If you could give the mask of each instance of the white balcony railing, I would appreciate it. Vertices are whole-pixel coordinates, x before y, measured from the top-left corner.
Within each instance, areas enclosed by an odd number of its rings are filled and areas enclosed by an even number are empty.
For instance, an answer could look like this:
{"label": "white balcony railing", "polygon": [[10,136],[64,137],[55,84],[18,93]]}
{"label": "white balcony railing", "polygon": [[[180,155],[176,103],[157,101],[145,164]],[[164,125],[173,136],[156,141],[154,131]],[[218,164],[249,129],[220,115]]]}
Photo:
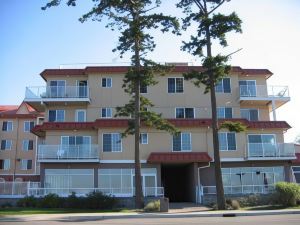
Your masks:
{"label": "white balcony railing", "polygon": [[0,194],[1,198],[17,196],[23,196],[28,195],[28,190],[31,188],[40,188],[40,182],[0,182]]}
{"label": "white balcony railing", "polygon": [[289,97],[289,90],[287,86],[277,86],[257,85],[240,85],[239,88],[240,97],[260,97],[264,98],[271,97],[275,97],[280,98],[285,97]]}
{"label": "white balcony railing", "polygon": [[[240,185],[224,186],[224,193],[227,194],[251,194],[258,193],[265,194],[274,192],[275,188],[276,187],[272,184],[273,185],[269,185],[265,184],[267,185]],[[203,195],[212,194],[216,194],[216,186],[204,186],[203,185],[202,190]]]}
{"label": "white balcony railing", "polygon": [[276,158],[295,157],[295,149],[294,144],[290,143],[279,143],[275,144],[269,143],[248,143],[247,147],[248,149],[248,158],[263,158],[272,157]]}
{"label": "white balcony railing", "polygon": [[38,154],[38,159],[39,161],[46,160],[97,160],[99,159],[99,146],[97,145],[92,145],[86,144],[88,145],[39,145]]}
{"label": "white balcony railing", "polygon": [[[52,193],[54,193],[60,196],[67,196],[73,193],[73,191],[76,195],[80,195],[83,196],[91,192],[96,191],[102,192],[103,194],[118,197],[131,197],[135,195],[134,190],[134,188],[43,188],[37,187],[39,188],[31,187],[33,188],[29,188],[29,195],[38,196],[43,196]],[[151,197],[164,196],[164,188],[162,187],[145,187],[144,186],[143,191],[145,197]]]}
{"label": "white balcony railing", "polygon": [[87,86],[40,86],[38,87],[26,87],[25,98],[26,99],[48,99],[67,98],[89,98],[89,87]]}

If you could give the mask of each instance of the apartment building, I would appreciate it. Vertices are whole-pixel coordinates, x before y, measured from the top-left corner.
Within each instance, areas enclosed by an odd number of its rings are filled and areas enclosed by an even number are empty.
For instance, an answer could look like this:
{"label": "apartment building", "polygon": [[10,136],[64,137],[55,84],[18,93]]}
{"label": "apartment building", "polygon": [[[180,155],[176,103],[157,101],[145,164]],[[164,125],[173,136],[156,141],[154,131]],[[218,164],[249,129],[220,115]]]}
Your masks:
{"label": "apartment building", "polygon": [[[46,69],[40,74],[47,84],[42,87],[27,87],[24,101],[39,112],[45,113],[45,122],[34,127],[32,132],[39,137],[37,161],[40,165],[42,187],[43,193],[54,192],[60,194],[85,193],[95,189],[121,197],[129,197],[134,195],[134,137],[130,136],[122,139],[121,134],[127,127],[129,118],[114,118],[116,106],[121,106],[128,102],[129,98],[122,88],[124,75],[129,68],[125,66],[103,67],[87,67],[83,69]],[[181,131],[180,135],[174,136],[168,133],[145,126],[141,127],[140,150],[144,196],[159,196],[164,195],[172,201],[198,201],[202,195],[215,193],[214,167],[211,121],[210,96],[204,93],[204,87],[197,88],[189,81],[184,80],[182,74],[190,70],[203,70],[200,66],[179,65],[174,67],[173,71],[163,77],[157,75],[158,85],[151,87],[141,87],[141,93],[152,101],[155,106],[149,109],[160,113]],[[226,194],[265,193],[274,189],[274,183],[281,181],[292,181],[292,160],[296,160],[294,144],[285,143],[283,134],[291,127],[286,121],[277,121],[275,110],[290,101],[288,86],[267,86],[267,79],[273,75],[268,69],[243,69],[239,67],[233,67],[229,77],[222,80],[216,87],[218,114],[220,121],[239,121],[247,126],[247,130],[238,134],[227,130],[220,130],[219,135],[224,187]]]}
{"label": "apartment building", "polygon": [[30,106],[24,102],[20,105],[0,106],[0,123],[1,127],[0,134],[1,145],[0,150],[0,182],[11,181],[15,181],[19,182],[26,181],[39,181],[39,170],[36,158],[37,154],[37,136],[31,133],[31,129],[37,124],[39,120],[42,120],[43,115],[35,110]]}

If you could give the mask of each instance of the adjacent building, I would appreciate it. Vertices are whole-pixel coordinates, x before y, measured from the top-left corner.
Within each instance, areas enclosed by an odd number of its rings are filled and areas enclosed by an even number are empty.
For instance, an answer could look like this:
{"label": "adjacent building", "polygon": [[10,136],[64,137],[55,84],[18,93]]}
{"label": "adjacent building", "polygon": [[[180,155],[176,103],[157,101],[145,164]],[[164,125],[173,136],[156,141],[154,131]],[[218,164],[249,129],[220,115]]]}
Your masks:
{"label": "adjacent building", "polygon": [[20,105],[0,106],[0,139],[1,143],[0,152],[0,182],[15,181],[19,182],[28,181],[40,181],[39,172],[39,164],[36,159],[37,155],[37,136],[30,132],[32,128],[43,120],[43,114],[36,111],[30,106],[24,102]]}
{"label": "adjacent building", "polygon": [[[133,136],[122,139],[121,134],[127,127],[129,118],[115,118],[116,107],[126,104],[130,98],[122,88],[124,75],[129,67],[123,66],[103,67],[87,67],[83,69],[46,69],[40,74],[46,83],[44,87],[27,87],[24,101],[38,112],[45,115],[44,122],[35,126],[32,131],[38,138],[38,147],[37,162],[40,166],[40,173],[43,193],[53,192],[64,195],[73,192],[80,194],[96,189],[120,197],[129,197],[134,195],[134,140]],[[164,77],[157,76],[158,84],[152,87],[141,87],[141,93],[152,101],[155,107],[147,109],[160,113],[182,132],[176,136],[146,126],[142,127],[140,140],[143,186],[145,196],[167,196],[172,201],[200,201],[203,194],[215,194],[214,165],[211,123],[210,94],[204,94],[204,87],[197,88],[189,81],[184,80],[182,73],[192,70],[202,71],[203,67],[182,65],[174,66],[173,71]],[[285,143],[283,134],[291,127],[287,122],[276,120],[276,109],[290,101],[289,91],[287,86],[268,86],[267,79],[273,75],[268,69],[243,69],[239,67],[233,67],[229,77],[222,80],[216,87],[218,115],[220,121],[239,121],[247,126],[247,132],[236,133],[221,129],[219,134],[224,186],[226,194],[265,193],[273,190],[275,183],[279,181],[292,181],[294,177],[292,170],[292,160],[296,160],[294,144]],[[20,154],[17,158],[17,164],[28,158]]]}

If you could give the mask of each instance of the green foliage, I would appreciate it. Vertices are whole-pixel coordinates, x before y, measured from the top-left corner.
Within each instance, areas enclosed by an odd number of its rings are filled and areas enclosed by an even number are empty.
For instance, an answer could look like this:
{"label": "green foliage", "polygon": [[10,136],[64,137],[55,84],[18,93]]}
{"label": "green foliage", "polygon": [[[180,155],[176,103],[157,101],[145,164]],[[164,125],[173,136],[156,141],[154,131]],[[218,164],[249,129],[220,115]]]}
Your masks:
{"label": "green foliage", "polygon": [[295,206],[300,199],[300,186],[296,183],[280,182],[278,183],[277,183],[275,187],[276,189],[277,199],[278,203],[284,206]]}
{"label": "green foliage", "polygon": [[42,198],[40,198],[37,202],[37,207],[46,208],[59,208],[63,206],[64,200],[64,199],[60,197],[56,194],[52,194],[52,193],[47,195]]}
{"label": "green foliage", "polygon": [[227,129],[231,132],[241,132],[246,131],[246,126],[239,122],[225,121],[226,122],[222,122],[220,126],[220,129]]}
{"label": "green foliage", "polygon": [[20,207],[28,207],[32,208],[37,207],[38,199],[33,196],[25,196],[25,197],[18,200],[17,202],[17,206]]}
{"label": "green foliage", "polygon": [[160,201],[158,200],[154,200],[156,201],[151,201],[147,203],[147,204],[144,208],[145,211],[148,212],[159,212],[160,210]]}
{"label": "green foliage", "polygon": [[86,198],[84,198],[85,202],[85,207],[89,209],[111,209],[115,207],[117,203],[117,199],[111,196],[104,195],[102,192],[92,192],[88,194]]}

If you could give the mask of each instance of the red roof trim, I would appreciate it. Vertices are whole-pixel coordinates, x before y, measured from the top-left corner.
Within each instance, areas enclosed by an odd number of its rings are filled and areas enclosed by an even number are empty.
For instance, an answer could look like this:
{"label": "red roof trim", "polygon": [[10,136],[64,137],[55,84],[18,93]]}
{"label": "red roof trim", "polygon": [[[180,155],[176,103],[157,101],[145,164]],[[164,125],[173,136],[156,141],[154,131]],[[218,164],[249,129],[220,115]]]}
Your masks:
{"label": "red roof trim", "polygon": [[[46,80],[46,76],[64,76],[68,75],[75,76],[82,76],[93,73],[126,73],[130,67],[128,66],[100,66],[98,67],[87,67],[83,69],[46,69],[42,72],[40,74],[43,79]],[[272,76],[272,72],[266,69],[242,69],[241,67],[237,66],[233,66],[231,69],[232,72],[239,73],[246,75],[270,75],[266,77]],[[173,72],[178,73],[182,73],[187,72],[193,70],[199,71],[203,71],[204,70],[202,66],[175,66],[172,71]]]}
{"label": "red roof trim", "polygon": [[300,164],[300,153],[295,153],[296,159],[292,160],[292,163],[295,164]]}
{"label": "red roof trim", "polygon": [[205,152],[152,152],[149,156],[147,160],[148,163],[183,163],[202,162],[208,162],[212,161],[212,158]]}

